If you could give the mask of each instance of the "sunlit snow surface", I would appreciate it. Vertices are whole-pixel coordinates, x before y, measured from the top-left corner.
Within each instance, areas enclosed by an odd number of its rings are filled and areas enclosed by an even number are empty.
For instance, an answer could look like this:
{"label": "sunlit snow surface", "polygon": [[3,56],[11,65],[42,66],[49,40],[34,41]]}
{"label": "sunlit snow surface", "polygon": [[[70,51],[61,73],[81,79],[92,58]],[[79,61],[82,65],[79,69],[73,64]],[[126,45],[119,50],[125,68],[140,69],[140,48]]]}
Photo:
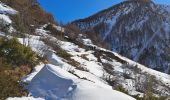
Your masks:
{"label": "sunlit snow surface", "polygon": [[[111,89],[105,88],[101,86],[90,81],[84,80],[79,79],[73,75],[62,69],[58,66],[50,65],[52,64],[46,64],[48,65],[44,65],[44,66],[32,79],[28,86],[28,88],[32,96],[36,98],[40,97],[45,99],[46,100],[97,100],[105,100],[103,99],[111,100],[115,99],[122,100],[134,100],[133,98],[122,93],[115,91]],[[30,75],[28,78],[31,77]]]}

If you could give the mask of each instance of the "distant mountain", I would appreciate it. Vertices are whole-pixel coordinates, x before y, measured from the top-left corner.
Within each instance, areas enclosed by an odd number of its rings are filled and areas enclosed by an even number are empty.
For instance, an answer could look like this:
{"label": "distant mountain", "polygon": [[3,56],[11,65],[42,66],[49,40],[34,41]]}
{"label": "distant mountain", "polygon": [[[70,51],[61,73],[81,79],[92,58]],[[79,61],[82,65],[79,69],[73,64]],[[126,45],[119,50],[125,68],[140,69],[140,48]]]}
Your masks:
{"label": "distant mountain", "polygon": [[113,51],[115,51],[133,60],[157,70],[168,73],[168,64],[170,61],[170,6],[156,4],[153,2],[149,0],[128,0],[114,6],[108,9],[102,11],[96,14],[85,19],[83,19],[77,20],[72,23],[76,26],[82,31],[90,34],[90,33],[97,37],[98,41],[102,41],[109,44],[109,48]]}

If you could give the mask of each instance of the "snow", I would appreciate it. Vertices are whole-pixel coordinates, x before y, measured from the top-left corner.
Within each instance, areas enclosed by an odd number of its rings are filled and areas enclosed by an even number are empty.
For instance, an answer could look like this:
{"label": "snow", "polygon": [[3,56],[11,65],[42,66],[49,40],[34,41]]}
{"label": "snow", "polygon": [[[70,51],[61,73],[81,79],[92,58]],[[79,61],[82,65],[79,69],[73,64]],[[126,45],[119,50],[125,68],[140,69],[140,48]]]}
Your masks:
{"label": "snow", "polygon": [[[135,100],[132,98],[122,93],[112,90],[112,87],[107,84],[104,80],[100,78],[103,74],[103,69],[101,65],[97,62],[97,58],[93,55],[93,51],[85,51],[85,49],[80,48],[74,44],[69,42],[61,41],[58,40],[61,47],[62,48],[72,55],[74,56],[71,58],[79,62],[83,62],[82,67],[83,67],[87,68],[90,72],[83,71],[75,69],[74,66],[69,65],[63,58],[57,56],[53,50],[49,48],[46,52],[47,58],[50,64],[41,64],[37,66],[31,74],[23,78],[23,82],[29,83],[28,84],[27,88],[29,91],[30,95],[34,98],[43,98],[46,100],[59,100],[57,99],[64,100],[93,100],[98,99],[99,95],[100,95],[101,100],[102,100],[107,97],[107,100],[110,100],[114,98],[116,99],[127,100]],[[29,39],[25,37],[25,44],[23,38],[19,38],[19,40],[22,44],[29,45],[33,50],[39,54],[39,45],[42,45],[42,48],[46,48],[47,45],[44,44],[40,38],[40,36],[32,36],[33,35],[29,36]],[[70,69],[74,71],[73,73],[79,76],[79,78],[68,72]],[[88,60],[86,60],[78,56],[84,55],[85,53]],[[47,36],[46,32],[42,30],[38,31],[40,32],[44,32],[42,36]],[[50,38],[55,40],[57,40],[54,38]]]}
{"label": "snow", "polygon": [[46,23],[44,26],[40,27],[40,28],[35,30],[35,34],[36,33],[41,36],[48,36],[48,34],[46,33],[50,32],[45,30],[42,28],[46,27]]}
{"label": "snow", "polygon": [[[94,70],[93,72],[91,68],[90,72],[91,70],[93,73],[92,75],[91,73],[79,70],[76,69],[72,66],[63,61],[62,58],[58,57],[55,53],[56,52],[50,51],[52,52],[49,52],[47,57],[49,62],[50,63],[54,65],[59,66],[59,67],[68,71],[72,70],[75,72],[73,73],[77,75],[81,78],[85,78],[94,82],[99,85],[103,87],[110,88],[111,90],[111,86],[107,86],[109,85],[104,81],[98,77],[95,75],[97,75],[97,71],[99,70],[95,69]],[[93,56],[88,55],[87,58],[89,58],[89,60],[94,61],[98,60]],[[100,76],[104,75],[103,74],[103,69],[101,73],[100,71]],[[81,66],[88,69],[86,66],[82,65]],[[75,58],[76,62],[77,61],[76,59],[77,55]],[[81,59],[83,58],[79,58],[77,59]],[[89,67],[91,66],[89,63]],[[73,58],[74,60],[74,57]]]}
{"label": "snow", "polygon": [[[113,50],[120,53],[129,58],[139,62],[151,68],[155,69],[159,69],[163,72],[167,71],[168,63],[170,62],[167,50],[169,45],[169,41],[170,35],[169,36],[170,30],[170,21],[170,6],[155,4],[153,2],[148,5],[142,5],[139,3],[135,4],[137,3],[128,2],[126,3],[124,2],[121,4],[113,7],[107,10],[105,10],[89,18],[87,18],[75,21],[73,23],[83,31],[90,32],[88,31],[93,32],[93,28],[95,30],[97,27],[97,37],[98,37],[102,40],[108,39],[104,42],[107,42],[112,49]],[[140,56],[146,52],[150,52],[150,48],[151,48],[154,47],[155,51],[145,57],[147,58],[139,61]],[[156,35],[152,37],[153,34],[158,32],[159,34]],[[142,6],[146,6],[143,9]],[[156,16],[153,14],[156,13]],[[148,12],[148,8],[150,12]],[[152,16],[154,16],[154,20],[153,18]],[[136,8],[141,8],[139,9]],[[127,53],[125,52],[128,51]]]}
{"label": "snow", "polygon": [[54,25],[52,26],[57,29],[59,31],[63,32],[64,34],[65,30],[63,27]]}
{"label": "snow", "polygon": [[40,97],[45,99],[46,100],[105,100],[103,99],[110,100],[116,99],[121,100],[135,100],[135,99],[120,92],[105,88],[101,87],[94,83],[89,81],[79,79],[73,75],[62,69],[58,66],[53,66],[55,65],[47,64],[49,65],[45,65],[41,70],[32,80],[28,87],[28,88],[30,92],[33,97]]}
{"label": "snow", "polygon": [[0,23],[4,24],[5,25],[11,24],[12,22],[10,18],[6,15],[0,14]]}
{"label": "snow", "polygon": [[79,53],[85,52],[85,50],[81,48],[80,48],[76,45],[72,43],[63,41],[60,41],[60,44],[62,45],[60,45],[62,49],[66,50],[68,52],[72,55],[77,55]]}
{"label": "snow", "polygon": [[99,77],[102,77],[103,75],[103,71],[104,73],[103,67],[96,62],[94,61],[88,61],[84,59],[83,59],[80,57],[72,57],[75,61],[79,62],[82,66],[88,69],[89,71],[90,72]]}
{"label": "snow", "polygon": [[[98,62],[96,57],[93,55],[93,51],[87,51],[84,49],[80,48],[76,45],[72,43],[63,41],[59,41],[61,42],[61,48],[65,50],[73,56],[72,59],[73,59],[81,64],[81,67],[88,68],[86,69],[96,77],[101,78],[103,76],[104,70],[102,65]],[[96,46],[91,43],[92,44],[86,44],[85,42],[85,45],[94,47],[99,50],[101,50],[103,51],[112,53],[121,59],[126,61],[131,65],[135,65],[137,64],[142,71],[143,72],[147,72],[148,74],[156,76],[157,80],[161,80],[162,82],[168,86],[170,86],[169,84],[170,82],[169,82],[170,80],[169,75],[156,71],[141,65],[126,58],[121,56],[118,54],[114,52],[101,48]],[[109,63],[114,66],[114,71],[121,73],[125,72],[124,71],[123,67],[122,69],[122,64],[118,62],[113,60],[113,61]],[[94,81],[93,78],[87,78],[88,75],[83,75],[88,79]],[[82,55],[86,55],[86,58],[89,58],[87,59],[85,59],[80,56]],[[96,80],[99,81],[102,83],[106,83],[101,81],[102,80]],[[79,76],[81,76],[80,72],[78,75]],[[76,70],[75,73],[77,74]],[[161,76],[158,75],[162,74],[161,75]]]}
{"label": "snow", "polygon": [[154,76],[159,80],[163,82],[165,85],[170,86],[170,75],[157,71],[146,67],[146,66],[140,64],[136,62],[122,56],[116,53],[114,53],[115,55],[122,59],[126,61],[131,65],[138,65],[136,66],[142,70],[142,71]]}
{"label": "snow", "polygon": [[17,12],[17,11],[6,5],[0,2],[0,14],[16,14]]}
{"label": "snow", "polygon": [[[90,44],[89,46],[97,47],[96,48],[96,49],[112,53],[121,59],[126,61],[131,65],[137,65],[139,69],[140,68],[143,72],[145,72],[156,77],[157,79],[161,81],[168,86],[170,86],[170,75],[157,71],[149,68],[136,62],[129,59],[120,55],[117,53],[107,50],[103,48],[98,47],[94,45]],[[120,66],[122,65],[118,62],[114,61],[109,63],[113,63],[111,64],[114,65],[114,70],[119,72],[123,72],[123,70]],[[152,41],[152,40],[155,36],[156,35],[159,33],[157,32],[154,34],[153,35],[151,39],[150,39],[146,45]],[[103,62],[106,62],[104,61],[106,60],[102,59]]]}
{"label": "snow", "polygon": [[[45,64],[38,65],[32,73],[24,78],[23,81],[24,82],[28,83],[28,87],[27,87],[29,91],[31,96],[35,98],[41,97],[47,100],[59,100],[57,99],[64,100],[96,100],[96,97],[100,98],[103,100],[102,98],[104,98],[108,100],[111,99],[116,98],[122,100],[128,100],[129,97],[123,98],[124,96],[126,94],[119,94],[119,92],[112,90],[112,87],[108,85],[108,84],[103,78],[103,74],[107,74],[104,69],[102,65],[97,59],[93,53],[94,53],[94,51],[88,50],[88,51],[82,48],[81,48],[73,43],[59,40],[47,34],[49,32],[42,29],[37,29],[37,31],[40,36],[29,36],[29,39],[24,39],[26,40],[25,44],[30,46],[35,52],[39,54],[40,52],[38,51],[42,51],[46,56],[49,63],[49,64],[45,65]],[[93,43],[83,42],[85,45],[94,47],[99,50],[112,53],[116,56],[123,60],[127,61],[130,65],[135,65],[137,64],[138,66],[142,71],[142,72],[146,72],[152,75],[156,76],[157,79],[164,83],[168,86],[170,82],[170,79],[165,74],[161,73],[158,72],[136,63],[124,57],[123,57],[116,53],[96,46]],[[119,84],[120,84],[132,94],[138,94],[143,95],[134,89],[134,87],[135,81],[131,79],[124,79],[118,76],[124,73],[125,73],[125,69],[123,68],[123,64],[113,59],[108,61],[106,59],[102,58],[101,57],[102,62],[108,63],[114,66],[114,71],[118,74],[116,78],[118,78],[121,80]],[[74,61],[79,62],[81,67],[86,69],[88,70],[84,70],[76,69],[76,66],[73,66],[67,63],[67,59],[62,58],[58,56],[52,48],[45,45],[41,38],[45,38],[43,37],[47,37],[51,40],[55,42],[56,40],[60,47],[68,53],[72,55],[71,59],[76,60]],[[48,48],[45,52],[40,49],[38,49],[41,44],[41,48]],[[24,44],[22,38],[19,38],[20,42]],[[85,39],[85,41],[89,41],[91,39]],[[123,97],[121,98],[117,98],[117,94],[118,96],[119,97]],[[86,57],[82,57],[82,56],[82,55]],[[29,40],[30,44],[28,42]],[[135,77],[135,75],[132,76]]]}
{"label": "snow", "polygon": [[[99,77],[102,77],[103,75],[103,69],[102,65],[98,62],[96,57],[91,53],[94,51],[85,51],[85,49],[80,48],[76,45],[72,43],[68,42],[66,42],[62,41],[61,44],[61,48],[65,50],[73,56],[72,59],[73,59],[81,64],[82,67],[87,68],[90,72]],[[79,56],[83,55],[83,54],[88,56],[85,56],[89,59],[87,60],[88,59],[83,59],[83,58]]]}
{"label": "snow", "polygon": [[106,21],[107,25],[108,25],[108,29],[107,30],[105,34],[104,32],[103,42],[111,32],[114,25],[115,25],[117,17],[115,16],[113,16],[112,19]]}
{"label": "snow", "polygon": [[91,40],[89,39],[82,39],[83,43],[83,44],[90,45],[88,44],[93,44]]}
{"label": "snow", "polygon": [[[2,14],[0,14],[0,23],[2,27],[6,27],[8,30],[9,33],[11,33],[15,31],[15,29],[11,26],[12,22],[12,21],[9,17],[9,16]],[[6,34],[2,32],[1,33],[0,35],[3,34]],[[7,27],[7,26],[8,26],[9,27]],[[3,36],[4,35],[2,35],[2,36]]]}
{"label": "snow", "polygon": [[[50,63],[54,65],[59,66],[59,67],[68,71],[71,71],[71,69],[74,73],[75,74],[79,76],[81,78],[85,78],[89,80],[94,82],[99,85],[106,88],[112,89],[112,87],[108,85],[105,81],[98,77],[94,73],[92,74],[89,72],[87,72],[75,69],[74,67],[68,64],[62,60],[63,59],[59,57],[55,54],[56,53],[52,51],[50,52],[49,52],[47,57],[49,62]],[[92,59],[90,60],[93,61],[97,59],[93,56],[90,57],[88,54],[89,57],[86,57],[90,59],[88,60]],[[82,67],[87,68],[86,66],[81,65]],[[94,72],[99,70],[95,69],[94,68]],[[81,59],[83,58],[79,58],[77,59]],[[102,71],[101,76],[103,73]]]}
{"label": "snow", "polygon": [[[107,63],[114,66],[113,71],[119,74],[125,73],[125,69],[123,68],[123,64],[113,59],[109,60],[109,61],[101,57],[101,62],[99,62],[97,57],[93,53],[95,52],[91,50],[86,50],[78,46],[73,43],[59,40],[52,36],[48,34],[50,32],[43,29],[49,24],[45,24],[44,26],[36,30],[36,33],[40,36],[30,35],[26,35],[26,38],[18,38],[19,41],[24,45],[31,47],[33,51],[35,51],[38,55],[42,56],[46,56],[49,64],[45,64],[41,63],[34,68],[34,71],[22,79],[23,83],[24,82],[29,84],[25,87],[29,90],[29,97],[20,97],[22,98],[11,97],[6,100],[106,100],[135,100],[135,99],[123,93],[113,90],[112,87],[106,81],[103,77],[104,74],[108,74],[104,69],[102,63]],[[146,72],[153,75],[167,86],[170,86],[170,76],[166,74],[159,72],[155,71],[121,56],[114,52],[98,47],[92,43],[91,39],[83,38],[82,40],[83,44],[87,46],[91,46],[98,50],[112,53],[121,59],[127,61],[131,65],[138,65],[142,72]],[[68,53],[72,55],[71,59],[75,60],[76,62],[80,63],[80,67],[87,69],[83,70],[76,68],[77,66],[68,65],[67,59],[58,56],[53,49],[44,43],[42,39],[47,38],[51,40],[58,43],[59,46]],[[4,20],[6,24],[11,24],[12,22],[7,14],[15,14],[18,12],[11,8],[1,3],[0,4],[0,19]],[[122,78],[123,77],[117,77],[115,78],[123,79],[122,83],[119,83],[129,91],[130,89],[131,94],[141,94],[134,89],[135,80]],[[108,36],[110,32],[116,21],[116,16],[111,19],[107,19],[105,23],[109,25],[109,28],[105,34],[104,39]],[[157,35],[156,32],[153,36],[143,48],[141,51],[141,53],[153,39]],[[59,26],[52,25],[59,31],[64,32],[65,29]],[[125,13],[129,12],[129,9],[125,9]],[[92,26],[95,22],[89,24]],[[3,32],[0,32],[0,35],[3,35]],[[143,23],[143,21],[140,22]],[[81,56],[86,56],[84,57]],[[127,72],[130,73],[132,72]]]}
{"label": "snow", "polygon": [[101,59],[103,63],[108,63],[114,66],[114,71],[122,73],[124,72],[123,68],[120,66],[124,65],[122,64],[121,63],[114,60],[110,61],[108,61],[102,58],[103,59]]}
{"label": "snow", "polygon": [[[15,29],[11,26],[12,22],[12,21],[9,17],[9,15],[12,15],[17,13],[17,11],[2,3],[1,2],[0,0],[0,23],[2,27],[6,27],[8,28],[8,32],[11,33],[15,31]],[[0,35],[3,36],[3,34],[6,34],[2,32],[1,31]],[[8,25],[9,27],[6,26]]]}
{"label": "snow", "polygon": [[2,32],[0,32],[0,36],[4,37],[6,35]]}
{"label": "snow", "polygon": [[64,63],[61,59],[61,58],[54,54],[56,52],[52,51],[49,51],[47,55],[47,58],[49,62],[50,63],[54,65],[62,67]]}
{"label": "snow", "polygon": [[8,15],[6,14],[16,14],[17,12],[17,11],[4,4],[0,2],[0,17],[1,21],[3,21],[1,20],[5,21],[0,23],[9,24],[13,23],[12,22]]}
{"label": "snow", "polygon": [[39,72],[44,66],[44,64],[40,64],[40,65],[35,66],[35,68],[34,68],[32,73],[31,73],[25,77],[23,77],[22,82],[26,83],[30,83],[33,78],[34,77],[35,77],[38,72],[39,74]]}
{"label": "snow", "polygon": [[64,62],[65,59],[62,58],[56,55],[54,51],[50,50],[49,50],[47,54],[47,59],[49,63],[55,65],[55,66],[59,66],[59,67],[68,71],[72,69],[72,70],[75,69],[73,66],[69,65],[66,61]]}
{"label": "snow", "polygon": [[24,45],[31,47],[33,51],[34,51],[40,56],[44,56],[48,51],[49,50],[51,49],[46,45],[45,45],[43,41],[41,41],[41,36],[27,35],[27,37],[25,38],[18,38],[19,42]]}
{"label": "snow", "polygon": [[[84,49],[79,47],[73,43],[68,42],[59,40],[47,34],[47,32],[42,29],[40,32],[40,35],[41,33],[44,37],[48,37],[55,42],[56,41],[57,41],[60,47],[67,52],[73,56],[71,58],[80,63],[81,67],[87,69],[87,71],[78,70],[73,66],[69,65],[63,58],[57,56],[53,50],[48,52],[48,59],[49,63],[58,66],[63,69],[67,71],[71,71],[80,78],[84,79],[84,78],[104,88],[110,89],[111,88],[102,78],[105,73],[105,71],[101,63],[96,60],[98,59],[94,56],[93,52],[95,51],[87,51]],[[112,53],[121,59],[126,61],[131,65],[135,65],[137,64],[138,66],[142,71],[142,72],[146,72],[150,75],[154,75],[155,76],[157,75],[157,71],[152,73],[149,73],[153,71],[153,70],[148,68],[148,70],[145,66],[141,67],[135,62],[133,62],[130,60],[124,57],[123,57],[116,53],[102,48],[96,46],[92,43],[83,42],[85,45],[94,47],[95,48],[98,50],[101,50],[105,52],[109,52]],[[125,70],[120,62],[118,62],[113,59],[110,62],[104,59],[100,59],[103,61],[101,62],[106,62],[114,66],[114,73],[115,71],[118,75],[121,74],[125,73]],[[120,80],[124,80],[122,82],[122,84],[125,88],[129,90],[130,93],[134,94],[138,94],[143,95],[137,91],[133,90],[136,89],[133,87],[135,83],[134,84],[133,80],[129,80],[123,79],[120,76]],[[168,76],[165,78],[166,75],[161,73],[163,75],[160,77],[155,77],[168,87],[170,78],[167,78]],[[88,41],[91,39],[82,38]],[[83,58],[82,56],[83,55],[87,58]],[[133,79],[135,76],[136,75],[133,75]],[[41,32],[44,32],[43,35]]]}
{"label": "snow", "polygon": [[134,58],[133,60],[137,62],[138,62],[139,58],[144,51],[153,40],[156,36],[157,35],[159,34],[160,30],[156,31],[158,32],[155,32],[145,44]]}
{"label": "snow", "polygon": [[105,81],[91,73],[79,70],[75,70],[77,69],[73,70],[76,72],[73,72],[81,78],[85,78],[90,81],[104,88],[111,89],[112,91],[112,87],[108,85]]}
{"label": "snow", "polygon": [[[157,81],[159,81],[164,85],[168,87],[170,87],[170,75],[168,75],[164,73],[148,68],[147,67],[140,64],[131,60],[120,55],[114,52],[98,47],[92,44],[83,44],[85,45],[94,47],[98,50],[103,50],[101,51],[109,52],[113,54],[119,58],[127,62],[130,66],[135,66],[136,64],[138,68],[142,70],[141,71],[140,73],[148,73],[146,74],[151,75],[155,76]],[[142,95],[143,94],[135,90],[135,86],[134,85],[136,84],[134,80],[132,79],[124,79],[121,77],[119,77],[119,75],[120,73],[120,75],[124,73],[126,73],[126,69],[128,68],[124,68],[122,64],[121,63],[116,61],[113,58],[112,61],[109,61],[105,59],[101,58],[102,62],[104,63],[108,63],[114,66],[114,73],[115,71],[118,75],[115,76],[118,76],[120,80],[120,81],[124,88],[128,90],[130,94],[134,95],[139,94],[141,97]],[[135,75],[134,73],[136,72],[129,72],[131,73],[127,72],[130,74],[131,74],[130,76],[135,79],[137,77],[141,77],[137,75],[141,75],[139,73]],[[156,88],[156,89],[160,91],[164,91],[165,92],[164,93],[168,94],[170,93],[166,93],[168,92],[163,90],[165,89],[163,89],[154,87]],[[153,38],[155,35],[154,33],[154,35]],[[79,60],[78,58],[77,60]],[[152,38],[151,39],[152,41]]]}

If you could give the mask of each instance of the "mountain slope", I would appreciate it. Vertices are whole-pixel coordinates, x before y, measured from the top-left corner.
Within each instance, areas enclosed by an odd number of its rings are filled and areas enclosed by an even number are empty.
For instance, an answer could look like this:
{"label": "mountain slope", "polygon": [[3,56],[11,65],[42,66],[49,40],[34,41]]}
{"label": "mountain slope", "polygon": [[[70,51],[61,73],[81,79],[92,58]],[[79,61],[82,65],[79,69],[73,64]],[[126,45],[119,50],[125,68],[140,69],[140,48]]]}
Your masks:
{"label": "mountain slope", "polygon": [[[112,86],[115,89],[120,86],[124,88],[131,95],[137,95],[143,96],[147,90],[148,91],[149,91],[155,95],[162,96],[169,96],[170,90],[170,79],[169,75],[160,72],[147,68],[146,67],[128,59],[119,55],[119,54],[110,51],[99,47],[95,45],[88,38],[84,38],[81,34],[77,40],[71,40],[71,38],[66,35],[65,40],[61,40],[51,35],[50,31],[45,30],[48,25],[45,25],[36,31],[38,36],[31,36],[31,41],[32,41],[30,45],[32,49],[41,55],[42,55],[46,56],[49,63],[55,66],[65,70],[74,75],[80,79],[84,80],[89,81],[103,88],[107,89],[111,89]],[[30,87],[27,87],[32,90],[30,92],[36,88],[36,86],[39,86],[41,82],[34,82],[38,84],[32,85],[31,86],[31,82],[34,81],[34,77],[40,77],[38,73],[42,73],[38,67],[39,71],[28,76],[29,77],[24,80],[24,82],[30,83]],[[74,43],[82,43],[81,45],[77,45]],[[39,88],[44,90],[43,86],[38,88],[39,91]],[[35,97],[41,97],[40,93],[38,96],[37,95]],[[54,27],[60,27],[55,25],[54,25]],[[20,38],[21,43],[22,43],[22,39]],[[43,68],[47,66],[45,66],[40,67]],[[58,29],[62,29],[60,28],[55,28]],[[35,92],[36,95],[38,92]],[[34,96],[34,91],[33,94]]]}
{"label": "mountain slope", "polygon": [[[166,97],[170,95],[170,76],[166,74],[147,68],[116,53],[94,45],[92,41],[84,35],[56,25],[52,23],[41,24],[36,24],[36,28],[32,31],[34,34],[27,33],[23,36],[13,36],[12,32],[5,37],[6,38],[17,38],[22,45],[30,47],[40,58],[40,64],[36,66],[32,72],[21,80],[24,83],[26,83],[25,88],[29,93],[28,97],[11,97],[7,99],[10,100],[59,100],[95,100],[100,98],[103,99],[111,100],[115,99],[126,100],[134,100],[132,96],[143,99],[143,98],[148,96],[159,99],[159,97],[164,96]],[[2,35],[1,38],[4,38],[5,31],[0,30]],[[17,20],[11,20],[11,23],[13,23]],[[9,25],[13,28],[13,24]],[[18,30],[12,29],[16,31]],[[70,35],[75,34],[72,36]]]}
{"label": "mountain slope", "polygon": [[147,66],[154,69],[164,72],[168,73],[168,64],[170,61],[170,44],[169,46],[170,40],[170,13],[169,6],[155,4],[154,2],[150,1],[147,2],[132,0],[128,1],[125,1],[110,8],[106,10],[100,12],[88,18],[75,21],[72,23],[84,32],[89,33],[95,33],[96,37],[101,41],[105,42],[109,44],[109,48],[113,51],[115,51],[131,59]]}
{"label": "mountain slope", "polygon": [[[20,12],[15,10],[3,3],[0,3],[1,20],[0,25],[1,30],[0,31],[0,38],[10,39],[11,38],[15,38],[19,40],[24,46],[28,46],[32,48],[38,55],[39,53],[39,57],[43,57],[47,56],[48,59],[50,64],[46,65],[42,64],[39,69],[40,70],[36,73],[31,73],[28,77],[23,79],[23,82],[28,82],[28,86],[24,87],[28,89],[31,97],[10,97],[6,100],[60,100],[87,100],[87,99],[91,100],[98,99],[99,95],[100,95],[101,100],[107,98],[108,100],[112,100],[113,98],[117,99],[126,100],[135,100],[135,99],[123,93],[114,90],[108,85],[102,81],[100,81],[100,78],[96,77],[93,75],[89,73],[98,83],[79,78],[75,75],[73,73],[69,72],[66,70],[62,69],[62,66],[66,67],[69,66],[74,67],[66,62],[62,62],[64,58],[60,58],[52,52],[52,48],[54,48],[49,45],[51,44],[45,45],[46,42],[42,40],[46,37],[50,37],[50,39],[54,39],[54,43],[58,41],[60,41],[55,38],[47,34],[51,34],[46,30],[42,30],[41,28],[34,30],[34,31],[36,35],[29,35],[29,33],[25,33],[25,37],[21,36],[14,36],[14,32],[19,31],[14,29],[13,24],[17,20],[13,20],[10,15],[16,15],[20,13]],[[57,26],[54,25],[56,29],[57,30],[62,32],[64,32],[59,29],[63,29],[61,27]],[[12,31],[11,32],[9,27],[7,26],[11,27]],[[47,23],[44,27],[48,26],[48,24]],[[5,32],[3,28],[7,29],[6,30]],[[25,51],[25,53],[27,52],[31,52],[29,51]],[[8,90],[2,90],[4,92]],[[6,34],[9,32],[11,34]],[[63,65],[63,63],[67,64]],[[25,69],[22,70],[25,71]],[[11,88],[11,86],[8,87]],[[13,90],[16,88],[12,89]]]}

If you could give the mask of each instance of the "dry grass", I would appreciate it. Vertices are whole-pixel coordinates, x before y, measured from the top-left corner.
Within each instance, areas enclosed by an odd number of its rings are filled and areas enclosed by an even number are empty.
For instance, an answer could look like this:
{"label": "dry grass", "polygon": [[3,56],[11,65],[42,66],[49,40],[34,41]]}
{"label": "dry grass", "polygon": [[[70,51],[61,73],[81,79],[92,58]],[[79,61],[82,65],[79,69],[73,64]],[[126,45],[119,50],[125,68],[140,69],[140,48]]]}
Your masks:
{"label": "dry grass", "polygon": [[19,82],[23,76],[25,76],[29,73],[30,73],[31,70],[30,67],[24,66],[19,67],[12,69],[14,68],[8,68],[0,66],[0,91],[1,89],[0,94],[0,100],[4,100],[9,97],[18,97],[27,96],[28,94],[28,93]]}

